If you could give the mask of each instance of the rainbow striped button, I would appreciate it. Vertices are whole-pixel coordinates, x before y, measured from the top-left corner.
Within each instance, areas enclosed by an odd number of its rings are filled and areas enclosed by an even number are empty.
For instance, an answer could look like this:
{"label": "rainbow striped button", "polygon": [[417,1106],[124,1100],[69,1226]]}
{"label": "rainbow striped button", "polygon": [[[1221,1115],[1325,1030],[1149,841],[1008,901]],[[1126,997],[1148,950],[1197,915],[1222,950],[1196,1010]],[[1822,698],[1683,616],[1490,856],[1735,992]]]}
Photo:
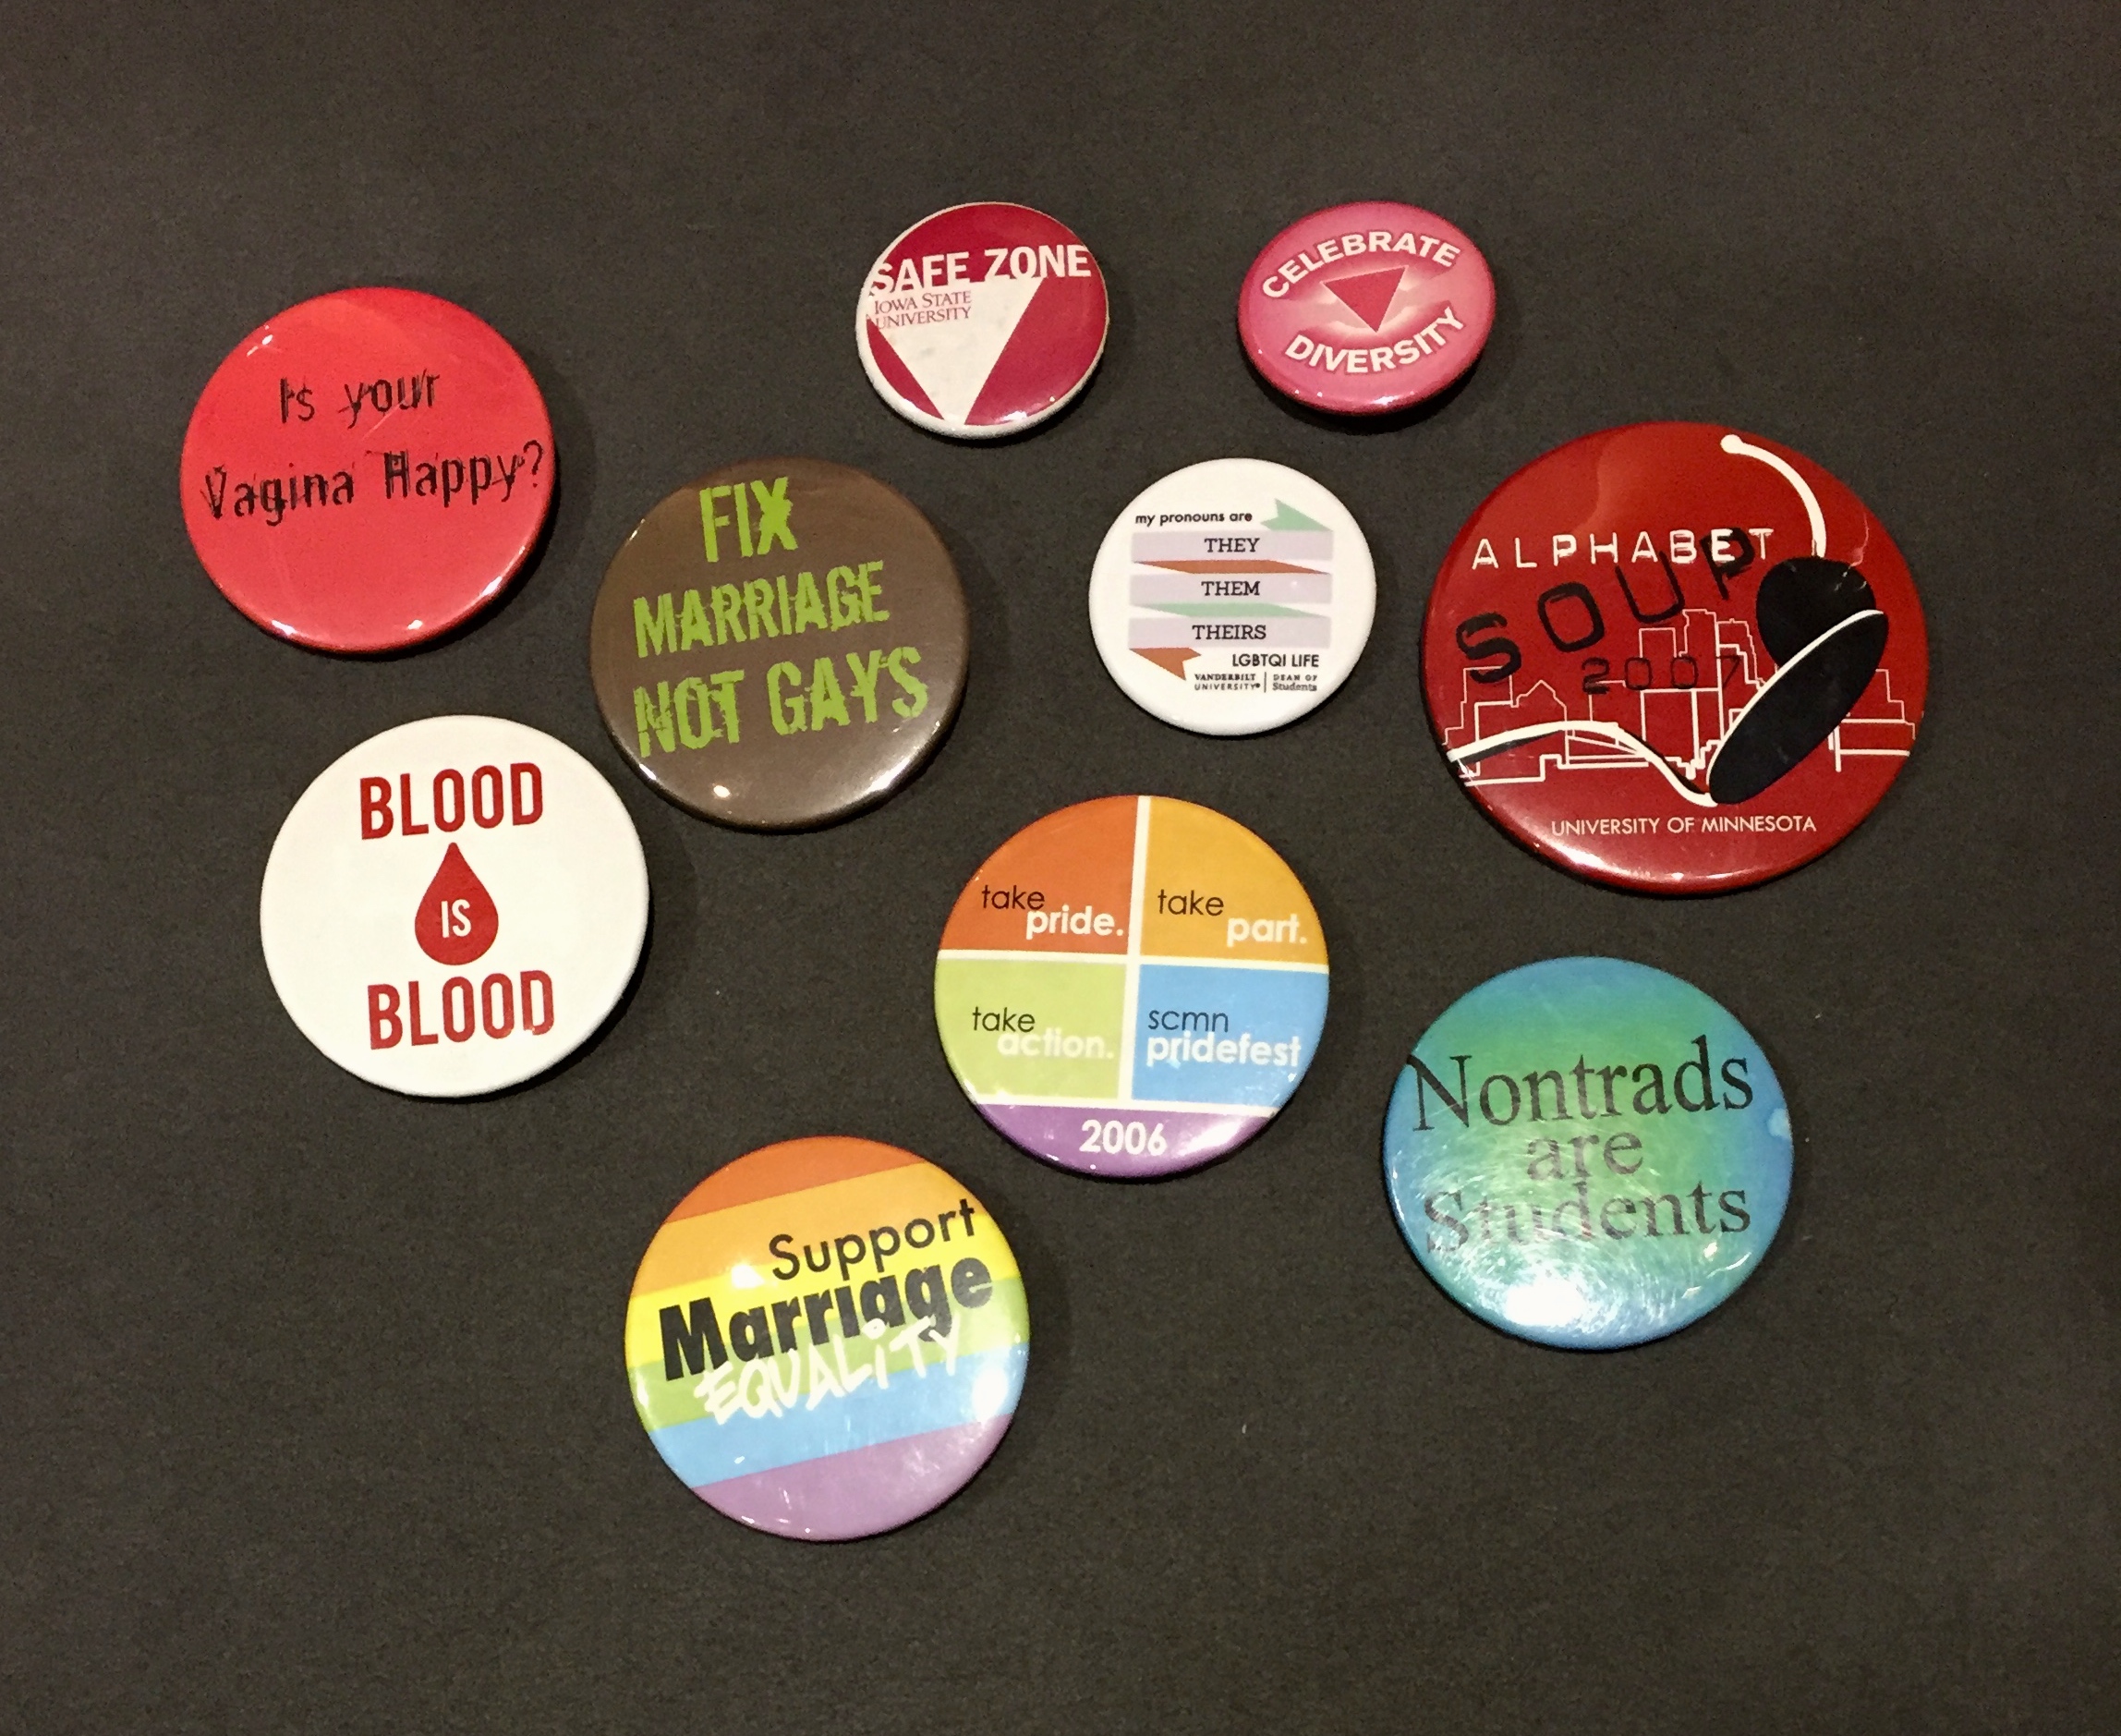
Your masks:
{"label": "rainbow striped button", "polygon": [[1010,1426],[1024,1378],[1030,1338],[1023,1281],[1009,1243],[979,1202],[941,1169],[904,1150],[856,1137],[818,1136],[772,1145],[740,1158],[700,1183],[673,1211],[648,1247],[633,1286],[624,1332],[628,1378],[638,1415],[665,1463],[703,1501],[756,1528],[818,1541],[846,1539],[890,1531],[942,1505],[980,1470]]}

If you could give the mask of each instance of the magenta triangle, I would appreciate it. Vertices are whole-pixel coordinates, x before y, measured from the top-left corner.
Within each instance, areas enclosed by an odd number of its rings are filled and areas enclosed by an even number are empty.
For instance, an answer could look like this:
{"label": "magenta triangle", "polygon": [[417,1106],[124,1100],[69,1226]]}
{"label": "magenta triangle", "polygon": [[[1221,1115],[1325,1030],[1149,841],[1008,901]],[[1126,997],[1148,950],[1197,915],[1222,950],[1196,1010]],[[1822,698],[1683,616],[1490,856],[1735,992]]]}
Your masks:
{"label": "magenta triangle", "polygon": [[1403,275],[1404,266],[1394,266],[1389,269],[1363,273],[1329,282],[1325,285],[1374,331],[1381,329],[1386,312]]}

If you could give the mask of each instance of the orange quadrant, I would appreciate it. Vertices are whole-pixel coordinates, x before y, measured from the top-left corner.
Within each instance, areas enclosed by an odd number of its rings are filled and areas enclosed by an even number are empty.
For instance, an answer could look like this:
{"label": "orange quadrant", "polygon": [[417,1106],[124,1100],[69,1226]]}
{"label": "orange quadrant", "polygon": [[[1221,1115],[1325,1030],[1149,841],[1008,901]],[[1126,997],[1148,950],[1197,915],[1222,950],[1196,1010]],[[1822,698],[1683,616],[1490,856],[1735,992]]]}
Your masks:
{"label": "orange quadrant", "polygon": [[1133,796],[1097,799],[1060,810],[1016,834],[988,858],[961,893],[940,941],[943,950],[994,950],[1116,954],[1125,953],[1137,800]]}

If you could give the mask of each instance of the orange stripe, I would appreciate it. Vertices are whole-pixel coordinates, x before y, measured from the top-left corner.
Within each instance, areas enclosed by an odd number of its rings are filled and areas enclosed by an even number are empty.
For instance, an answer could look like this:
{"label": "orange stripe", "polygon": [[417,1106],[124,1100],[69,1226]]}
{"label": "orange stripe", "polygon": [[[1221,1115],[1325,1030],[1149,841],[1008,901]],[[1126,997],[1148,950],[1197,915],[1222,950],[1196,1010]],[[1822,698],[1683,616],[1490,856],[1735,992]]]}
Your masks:
{"label": "orange stripe", "polygon": [[801,1244],[843,1233],[860,1235],[873,1226],[903,1227],[909,1219],[951,1210],[971,1196],[939,1169],[923,1164],[837,1180],[796,1193],[783,1194],[664,1222],[646,1252],[636,1278],[636,1289],[696,1283],[733,1269],[740,1261],[765,1274],[777,1259],[769,1244],[776,1232],[785,1232]]}
{"label": "orange stripe", "polygon": [[734,1161],[705,1179],[669,1214],[672,1221],[925,1161],[914,1154],[870,1140],[843,1136],[818,1136],[769,1145]]}

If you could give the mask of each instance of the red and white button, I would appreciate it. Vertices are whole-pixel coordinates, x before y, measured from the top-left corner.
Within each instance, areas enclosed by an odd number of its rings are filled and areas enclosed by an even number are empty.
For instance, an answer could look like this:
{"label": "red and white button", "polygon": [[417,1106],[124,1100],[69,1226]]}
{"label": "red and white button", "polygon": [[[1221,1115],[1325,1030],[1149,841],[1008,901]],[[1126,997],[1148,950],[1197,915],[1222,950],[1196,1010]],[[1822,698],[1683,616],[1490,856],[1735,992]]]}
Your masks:
{"label": "red and white button", "polygon": [[644,856],[629,816],[607,780],[569,747],[527,725],[487,716],[443,716],[401,725],[359,745],[321,773],[289,811],[268,858],[261,897],[261,932],[268,971],[289,1016],[321,1052],[358,1078],[414,1096],[463,1098],[500,1089],[544,1073],[596,1033],[631,980],[645,938],[649,898]]}
{"label": "red and white button", "polygon": [[493,328],[462,308],[427,294],[394,288],[352,288],[304,301],[255,330],[221,364],[198,401],[182,448],[181,493],[187,528],[202,565],[231,604],[269,632],[314,649],[340,652],[382,652],[421,643],[454,627],[500,595],[533,549],[553,499],[552,434],[545,403],[521,358]]}
{"label": "red and white button", "polygon": [[1024,431],[1058,414],[1084,390],[1101,356],[1109,322],[1105,280],[1088,248],[1064,224],[1027,207],[999,201],[954,206],[927,217],[901,235],[877,261],[860,295],[855,322],[858,351],[871,382],[893,410],[930,431],[964,439],[992,439]]}

